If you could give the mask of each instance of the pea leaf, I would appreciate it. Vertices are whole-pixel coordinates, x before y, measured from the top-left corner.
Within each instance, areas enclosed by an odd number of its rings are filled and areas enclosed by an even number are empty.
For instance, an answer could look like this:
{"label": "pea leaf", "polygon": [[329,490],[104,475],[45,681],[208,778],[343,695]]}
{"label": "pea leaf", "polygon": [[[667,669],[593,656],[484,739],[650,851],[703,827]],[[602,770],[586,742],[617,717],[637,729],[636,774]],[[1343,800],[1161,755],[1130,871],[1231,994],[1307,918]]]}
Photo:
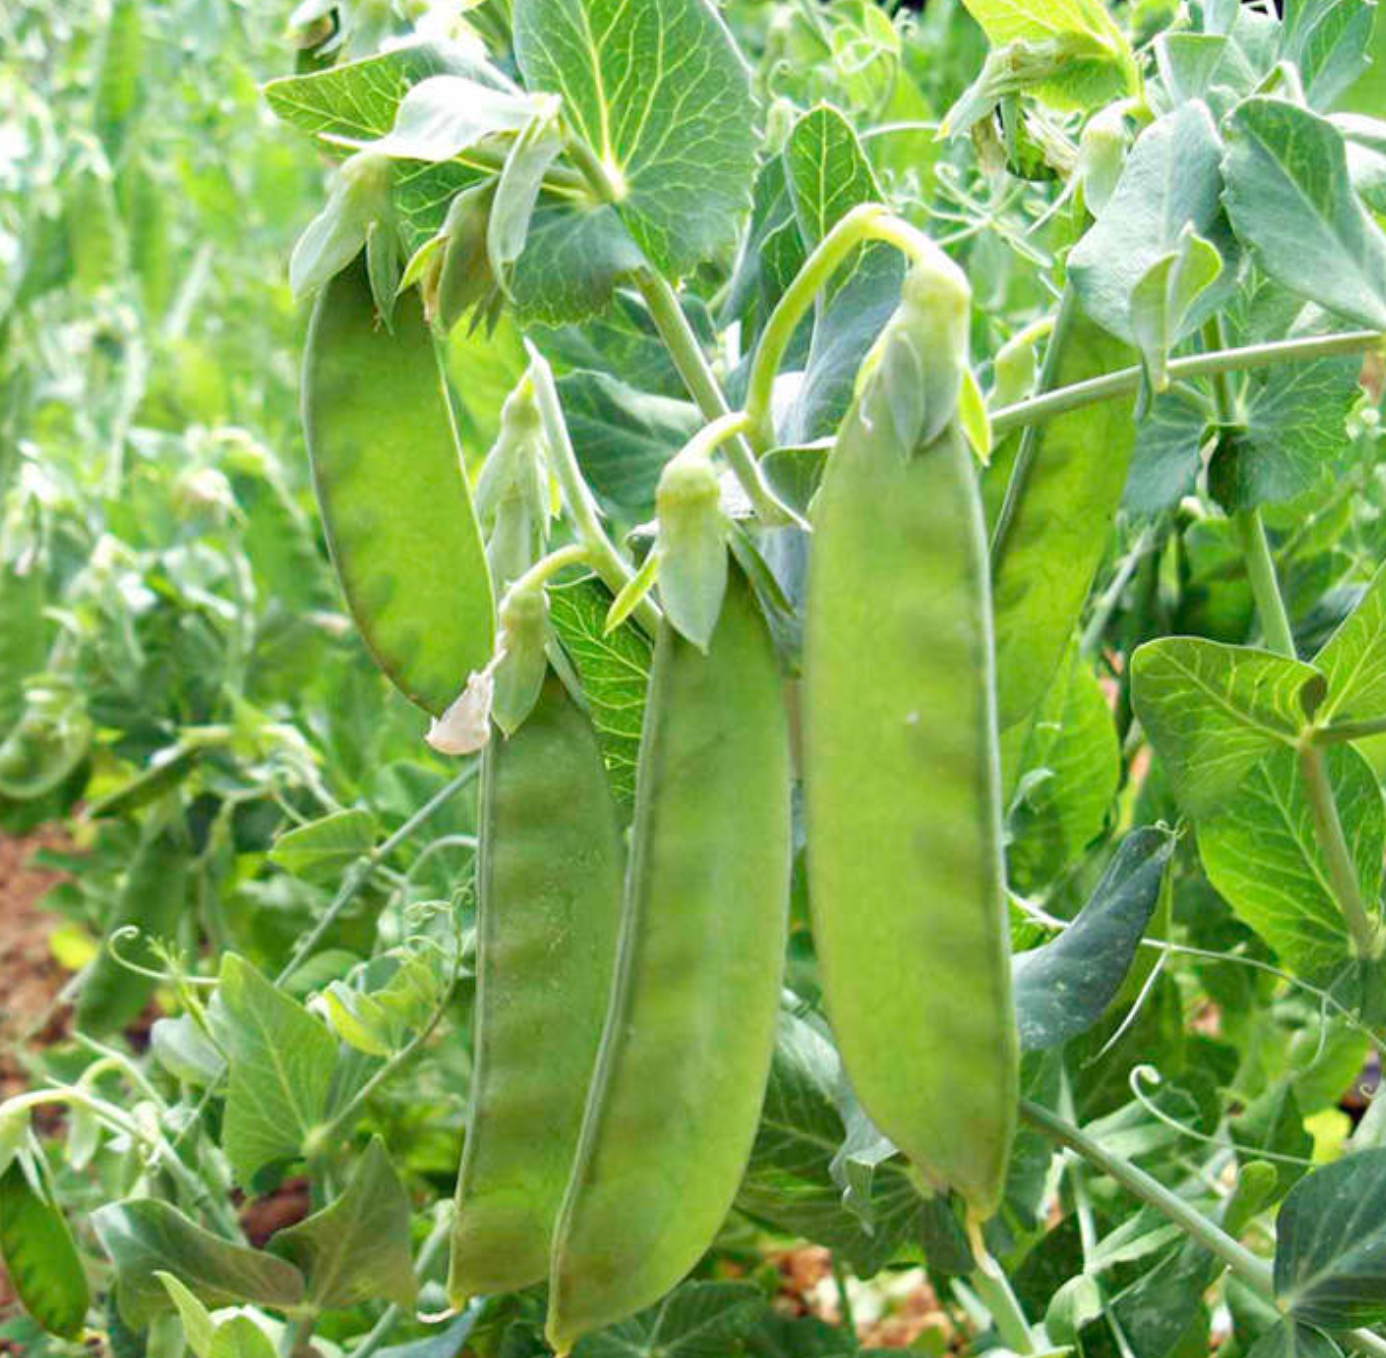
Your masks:
{"label": "pea leaf", "polygon": [[283,1308],[299,1305],[304,1295],[303,1277],[292,1264],[248,1247],[231,1243],[199,1227],[167,1203],[151,1199],[134,1199],[102,1206],[90,1218],[97,1237],[116,1266],[120,1313],[127,1323],[138,1329],[159,1313],[173,1309],[173,1302],[158,1274],[171,1273],[204,1305],[211,1308],[248,1303]]}
{"label": "pea leaf", "polygon": [[373,151],[402,159],[432,162],[451,160],[483,138],[494,133],[517,132],[526,127],[537,111],[537,102],[521,93],[505,90],[465,75],[439,74],[423,80],[408,90],[398,105],[392,127],[384,136],[363,141],[334,134],[323,134],[352,145],[364,145]]}
{"label": "pea leaf", "polygon": [[[1208,102],[1222,112],[1222,102],[1234,97],[1249,94],[1257,82],[1258,73],[1248,61],[1241,46],[1225,34],[1211,33],[1167,32],[1160,35],[1155,44],[1157,66],[1161,80],[1176,106],[1195,99]],[[1223,99],[1214,104],[1219,94]]]}
{"label": "pea leaf", "polygon": [[290,76],[269,81],[264,87],[265,100],[279,119],[333,143],[365,142],[386,135],[392,127],[400,104],[409,90],[430,78],[443,75],[464,77],[499,92],[506,88],[502,78],[483,64],[467,59],[458,49],[442,43],[425,42],[397,48],[383,54],[334,66],[311,74]]}
{"label": "pea leaf", "polygon": [[1371,64],[1368,52],[1376,10],[1368,0],[1289,0],[1285,7],[1281,55],[1298,67],[1309,107],[1320,110],[1330,108]]}
{"label": "pea leaf", "polygon": [[[1121,497],[1135,433],[1130,404],[1112,400],[1065,413],[1041,426],[1026,490],[1004,540],[992,548],[998,716],[1002,731],[1029,716],[1044,696],[1075,629],[1095,573],[1107,549],[1109,530]],[[1077,316],[1059,361],[1056,386],[1074,383],[1127,364],[1130,352],[1084,316]],[[993,465],[1007,465],[999,453]],[[1093,457],[1093,448],[1103,449],[1102,457]]]}
{"label": "pea leaf", "polygon": [[518,320],[525,325],[535,322],[557,326],[599,313],[606,307],[620,278],[641,266],[642,253],[611,206],[583,207],[562,205],[540,201],[531,220],[525,247],[510,286]]}
{"label": "pea leaf", "polygon": [[751,218],[721,312],[723,325],[740,318],[748,341],[752,341],[805,259],[805,252],[789,190],[784,156],[772,156],[763,163],[755,181]]}
{"label": "pea leaf", "polygon": [[32,1183],[23,1161],[17,1157],[0,1176],[0,1264],[27,1313],[50,1334],[72,1340],[80,1338],[91,1299],[88,1284],[69,1224],[60,1209]]}
{"label": "pea leaf", "polygon": [[564,413],[585,477],[606,508],[638,522],[653,514],[655,486],[665,462],[701,427],[701,416],[693,404],[647,393],[604,373],[576,372],[559,379],[558,386]]}
{"label": "pea leaf", "polygon": [[216,1329],[216,1325],[206,1307],[174,1274],[160,1270],[155,1275],[166,1290],[177,1311],[186,1344],[198,1358],[209,1358]]}
{"label": "pea leaf", "polygon": [[1016,889],[1026,893],[1050,882],[1100,833],[1120,778],[1120,752],[1111,711],[1092,670],[1073,646],[1026,734],[1020,762],[1024,790],[1010,814],[1011,841],[1006,852],[1009,876]]}
{"label": "pea leaf", "polygon": [[[1151,290],[1161,294],[1159,348],[1164,349],[1195,329],[1224,301],[1236,277],[1237,249],[1221,213],[1221,144],[1206,105],[1192,100],[1150,125],[1138,138],[1110,200],[1070,255],[1069,272],[1084,309],[1107,331],[1126,342],[1153,342]],[[1216,266],[1202,247],[1210,247],[1219,258]],[[1221,270],[1224,278],[1220,286],[1210,286]],[[1170,287],[1183,274],[1183,287]],[[1178,265],[1174,280],[1168,275]]]}
{"label": "pea leaf", "polygon": [[767,1304],[762,1290],[750,1282],[685,1282],[652,1308],[580,1340],[574,1347],[574,1358],[726,1358],[765,1311]]}
{"label": "pea leaf", "polygon": [[1354,608],[1317,654],[1313,663],[1327,678],[1327,694],[1318,714],[1321,721],[1363,719],[1386,716],[1386,564],[1379,568]]}
{"label": "pea leaf", "polygon": [[1366,327],[1386,330],[1386,236],[1356,199],[1349,178],[1342,134],[1326,119],[1287,101],[1257,95],[1240,104],[1227,122],[1227,151],[1222,164],[1226,184],[1225,203],[1238,237],[1249,247],[1261,268],[1282,286]]}
{"label": "pea leaf", "polygon": [[[1291,970],[1310,978],[1327,977],[1349,955],[1346,926],[1331,889],[1329,872],[1316,840],[1312,809],[1303,789],[1294,751],[1281,747],[1240,777],[1235,794],[1198,821],[1198,847],[1208,878],[1241,919],[1261,936]],[[1383,850],[1386,846],[1386,811],[1375,775],[1360,754],[1349,746],[1335,746],[1327,752],[1329,774],[1364,901],[1376,902],[1381,887]]]}
{"label": "pea leaf", "polygon": [[1133,654],[1131,665],[1133,706],[1170,775],[1177,798],[1195,817],[1216,812],[1258,762],[1278,745],[1292,745],[1324,696],[1324,677],[1310,665],[1257,650],[1188,637],[1169,637],[1146,643]]}
{"label": "pea leaf", "polygon": [[1301,1180],[1286,1198],[1277,1217],[1274,1280],[1277,1301],[1293,1320],[1332,1330],[1386,1322],[1386,1150],[1368,1150],[1318,1169]]}
{"label": "pea leaf", "polygon": [[606,614],[612,600],[608,590],[590,578],[549,590],[550,619],[578,673],[615,796],[628,815],[634,801],[634,782],[652,647],[647,637],[632,623],[626,623],[608,635],[603,633]]}
{"label": "pea leaf", "polygon": [[418,1289],[410,1249],[409,1200],[380,1136],[372,1138],[341,1195],[327,1207],[273,1237],[270,1249],[295,1264],[307,1279],[307,1303],[321,1309],[345,1308],[384,1298],[409,1312],[413,1307]]}
{"label": "pea leaf", "polygon": [[1319,1330],[1285,1317],[1259,1337],[1248,1353],[1248,1358],[1342,1358],[1342,1350],[1333,1339]]}
{"label": "pea leaf", "polygon": [[222,962],[218,992],[226,1014],[225,1041],[229,1050],[230,1066],[223,1144],[238,1182],[247,1187],[264,1167],[298,1158],[326,1109],[335,1062],[335,1043],[325,1027],[238,956],[228,953]]}
{"label": "pea leaf", "polygon": [[1200,454],[1207,422],[1204,414],[1176,393],[1158,395],[1150,404],[1145,417],[1138,425],[1128,478],[1122,495],[1122,507],[1134,514],[1153,515],[1174,505],[1193,488],[1201,464]]}
{"label": "pea leaf", "polygon": [[755,119],[747,71],[717,12],[704,0],[650,0],[635,6],[616,0],[518,0],[514,8],[515,54],[529,90],[561,94],[568,118],[618,187],[617,212],[644,254],[665,274],[678,276],[733,244],[737,218],[749,207],[756,146]]}
{"label": "pea leaf", "polygon": [[275,1347],[265,1332],[249,1315],[238,1315],[223,1322],[215,1329],[209,1351],[209,1358],[275,1358]]}
{"label": "pea leaf", "polygon": [[1084,908],[1057,939],[1016,956],[1013,962],[1013,991],[1023,1049],[1038,1050],[1053,1047],[1087,1030],[1102,1016],[1122,985],[1144,930],[1156,907],[1165,870],[1173,855],[1175,840],[1168,832],[1146,828],[1125,837]]}
{"label": "pea leaf", "polygon": [[270,861],[296,876],[317,882],[336,881],[349,866],[374,848],[377,827],[374,816],[366,809],[354,808],[333,813],[289,830],[279,836],[270,850]]}
{"label": "pea leaf", "polygon": [[1129,317],[1133,339],[1141,353],[1152,388],[1158,392],[1168,389],[1168,353],[1188,329],[1188,317],[1200,295],[1212,286],[1222,272],[1222,258],[1214,246],[1194,231],[1191,223],[1185,223],[1176,248],[1161,257],[1134,283],[1129,304]]}

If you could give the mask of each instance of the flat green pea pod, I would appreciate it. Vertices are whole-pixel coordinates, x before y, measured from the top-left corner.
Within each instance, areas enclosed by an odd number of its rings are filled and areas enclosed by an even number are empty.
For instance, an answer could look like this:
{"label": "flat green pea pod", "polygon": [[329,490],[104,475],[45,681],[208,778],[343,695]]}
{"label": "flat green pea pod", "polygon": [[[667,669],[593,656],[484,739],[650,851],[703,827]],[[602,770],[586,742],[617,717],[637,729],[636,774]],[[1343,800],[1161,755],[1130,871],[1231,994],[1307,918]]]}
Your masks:
{"label": "flat green pea pod", "polygon": [[553,1228],[572,1164],[610,995],[620,917],[624,853],[619,822],[594,729],[552,672],[528,718],[510,738],[493,737],[483,753],[479,858],[478,987],[474,1024],[475,1063],[470,1116],[458,1184],[449,1285],[451,1302],[460,1307],[473,1296],[518,1290],[546,1277]]}
{"label": "flat green pea pod", "polygon": [[0,794],[17,800],[31,800],[44,795],[63,783],[87,754],[93,733],[92,722],[79,695],[65,685],[30,689],[22,717],[0,743]]}
{"label": "flat green pea pod", "polygon": [[[120,943],[122,955],[144,967],[155,968],[159,965],[147,940],[174,936],[188,903],[189,859],[188,849],[167,832],[154,832],[142,841],[132,859],[112,916],[104,924],[107,937],[122,928],[138,928],[141,938]],[[121,1029],[138,1017],[154,988],[154,980],[124,966],[104,947],[84,980],[76,1008],[76,1026],[92,1037]]]}
{"label": "flat green pea pod", "polygon": [[444,712],[472,673],[486,665],[493,648],[494,607],[489,574],[456,438],[451,408],[416,295],[401,297],[392,333],[377,325],[364,263],[360,257],[321,289],[309,330],[304,374],[303,417],[314,482],[332,557],[351,612],[378,664],[405,695],[434,716]]}
{"label": "flat green pea pod", "polygon": [[550,1280],[548,1339],[562,1355],[584,1334],[627,1317],[654,1302],[678,1282],[707,1250],[731,1206],[754,1141],[773,1049],[786,935],[790,860],[790,760],[781,679],[766,626],[744,577],[733,571],[716,631],[706,655],[664,623],[656,644],[638,766],[632,846],[613,996],[573,1171],[556,1232]]}
{"label": "flat green pea pod", "polygon": [[925,447],[901,448],[891,421],[865,421],[859,402],[837,438],[816,503],[805,633],[805,777],[812,921],[828,1011],[848,1076],[868,1115],[931,1183],[956,1188],[976,1222],[993,1214],[1000,1202],[1014,1131],[1018,1097],[1018,1042],[1010,985],[986,541],[971,455],[955,424]]}

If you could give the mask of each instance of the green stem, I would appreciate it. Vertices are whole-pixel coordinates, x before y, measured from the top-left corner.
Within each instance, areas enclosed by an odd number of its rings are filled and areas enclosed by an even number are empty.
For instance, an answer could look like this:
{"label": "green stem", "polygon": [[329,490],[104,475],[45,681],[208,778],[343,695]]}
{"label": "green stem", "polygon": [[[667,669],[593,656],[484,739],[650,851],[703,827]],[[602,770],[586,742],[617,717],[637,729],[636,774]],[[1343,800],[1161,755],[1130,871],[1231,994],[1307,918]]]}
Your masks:
{"label": "green stem", "polygon": [[[1212,373],[1212,381],[1217,422],[1224,428],[1234,426],[1237,421],[1237,405],[1230,374],[1226,369]],[[1213,316],[1204,327],[1205,352],[1215,353],[1226,351],[1225,333],[1220,316]]]}
{"label": "green stem", "polygon": [[1325,860],[1334,896],[1348,929],[1355,955],[1372,959],[1381,953],[1381,938],[1362,897],[1355,867],[1346,841],[1328,773],[1325,755],[1321,747],[1310,739],[1302,742],[1298,750],[1299,764],[1313,815],[1316,841]]}
{"label": "green stem", "polygon": [[[1171,380],[1204,377],[1223,372],[1253,370],[1281,364],[1363,352],[1382,344],[1386,333],[1364,330],[1245,346],[1171,360],[1168,369]],[[998,437],[1017,427],[1027,427],[1084,406],[1133,394],[1138,390],[1143,372],[1137,365],[1043,393],[996,410],[991,416],[993,431]]]}
{"label": "green stem", "polygon": [[275,986],[283,986],[311,954],[323,937],[361,890],[376,866],[386,858],[441,807],[477,776],[480,764],[475,759],[376,848],[348,868],[341,887],[328,908],[307,935],[300,939],[290,958],[275,980]]}
{"label": "green stem", "polygon": [[[1039,431],[1037,422],[1026,422],[991,539],[991,560],[994,566],[1003,556],[1011,527],[1019,507],[1038,448]],[[1021,407],[1032,405],[1050,392],[1058,378],[1059,367],[1078,308],[1076,293],[1071,283],[1065,283],[1036,385],[1037,395],[1027,402],[1020,403]],[[993,437],[998,438],[1006,427],[997,421],[1015,406],[996,412],[991,418]]]}
{"label": "green stem", "polygon": [[[668,351],[686,387],[706,420],[715,424],[731,415],[730,408],[672,288],[664,278],[653,270],[645,268],[636,272],[633,280],[641,292]],[[739,433],[726,441],[725,449],[728,462],[760,519],[767,525],[782,525],[802,522],[799,516],[776,497],[765,480],[750,444]]]}
{"label": "green stem", "polygon": [[540,588],[555,575],[570,567],[580,565],[594,565],[594,558],[586,543],[580,542],[565,545],[547,554],[511,583],[506,591],[506,595],[519,595],[527,590]]}
{"label": "green stem", "polygon": [[[528,346],[535,397],[545,431],[549,466],[559,485],[564,502],[580,541],[588,553],[593,568],[615,595],[619,594],[632,577],[633,570],[602,527],[597,507],[580,469],[567,427],[549,365],[533,346]],[[647,598],[635,610],[636,619],[652,638],[658,632],[659,613]]]}
{"label": "green stem", "polygon": [[1262,1296],[1274,1299],[1273,1273],[1269,1263],[1251,1252],[1168,1188],[1125,1159],[1110,1153],[1080,1129],[1049,1110],[1029,1100],[1021,1099],[1020,1110],[1022,1119],[1055,1142],[1073,1151],[1114,1180],[1140,1201],[1160,1212],[1208,1250]]}
{"label": "green stem", "polygon": [[989,1256],[979,1262],[979,1267],[968,1275],[968,1283],[990,1315],[1006,1348],[1024,1358],[1037,1354],[1038,1350],[1028,1321],[1005,1275]]}
{"label": "green stem", "polygon": [[1316,743],[1325,744],[1348,742],[1368,738],[1386,733],[1386,717],[1336,723],[1316,729],[1314,736]]}
{"label": "green stem", "polygon": [[927,239],[915,228],[897,218],[880,204],[868,203],[857,206],[840,218],[818,243],[778,301],[761,333],[750,369],[746,402],[753,443],[762,450],[772,445],[774,438],[771,413],[774,382],[784,355],[799,324],[835,272],[860,245],[873,239],[894,245],[912,259],[918,259],[929,246]]}
{"label": "green stem", "polygon": [[316,1316],[310,1314],[293,1317],[287,1321],[280,1337],[279,1346],[279,1358],[293,1358],[307,1351],[316,1320]]}
{"label": "green stem", "polygon": [[841,1326],[852,1337],[854,1350],[858,1344],[855,1319],[847,1284],[846,1274],[835,1251],[831,1256],[831,1268],[838,1299]]}
{"label": "green stem", "polygon": [[1240,540],[1253,596],[1267,646],[1278,654],[1293,659],[1297,658],[1290,622],[1276,576],[1274,565],[1259,508],[1236,514],[1235,523]]}

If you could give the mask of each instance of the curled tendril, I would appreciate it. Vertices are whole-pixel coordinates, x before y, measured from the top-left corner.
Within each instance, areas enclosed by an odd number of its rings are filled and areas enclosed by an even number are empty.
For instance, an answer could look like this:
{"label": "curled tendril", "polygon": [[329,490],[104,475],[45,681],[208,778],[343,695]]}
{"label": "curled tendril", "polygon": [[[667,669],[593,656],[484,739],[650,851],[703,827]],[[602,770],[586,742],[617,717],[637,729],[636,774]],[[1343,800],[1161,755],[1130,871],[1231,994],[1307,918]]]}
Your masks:
{"label": "curled tendril", "polygon": [[164,984],[175,985],[183,984],[207,987],[216,987],[217,978],[192,975],[181,969],[170,955],[151,940],[151,948],[174,966],[172,970],[164,970],[147,967],[121,952],[119,945],[139,939],[143,933],[137,925],[130,924],[116,929],[106,940],[105,949],[118,965],[131,972]]}
{"label": "curled tendril", "polygon": [[1161,1073],[1154,1065],[1146,1063],[1135,1066],[1131,1071],[1128,1080],[1133,1096],[1145,1111],[1156,1120],[1186,1138],[1252,1158],[1289,1164],[1306,1168],[1314,1168],[1314,1162],[1304,1157],[1270,1151],[1257,1147],[1244,1145],[1196,1130],[1158,1107],[1142,1087],[1142,1081],[1148,1081],[1153,1087],[1163,1083]]}

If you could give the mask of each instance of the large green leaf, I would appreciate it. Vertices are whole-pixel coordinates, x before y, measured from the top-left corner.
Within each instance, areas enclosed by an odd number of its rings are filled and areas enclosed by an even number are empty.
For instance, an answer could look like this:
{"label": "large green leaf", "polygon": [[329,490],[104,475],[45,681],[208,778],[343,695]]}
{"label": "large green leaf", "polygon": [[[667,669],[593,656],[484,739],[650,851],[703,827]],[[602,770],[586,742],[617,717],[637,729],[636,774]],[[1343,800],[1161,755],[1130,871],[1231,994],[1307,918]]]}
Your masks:
{"label": "large green leaf", "polygon": [[748,72],[717,12],[706,0],[645,0],[638,5],[619,0],[518,0],[514,7],[515,53],[529,90],[560,93],[566,116],[600,161],[618,190],[617,211],[646,256],[667,275],[678,276],[733,244],[738,217],[750,206],[757,134]]}
{"label": "large green leaf", "polygon": [[1277,1217],[1274,1277],[1277,1301],[1296,1321],[1333,1330],[1386,1322],[1386,1150],[1368,1150],[1318,1169],[1301,1180],[1286,1198]]}
{"label": "large green leaf", "polygon": [[636,1316],[581,1339],[574,1347],[574,1358],[724,1358],[738,1350],[740,1342],[766,1309],[766,1299],[760,1288],[748,1282],[727,1281],[709,1282],[685,1282],[653,1307]]}
{"label": "large green leaf", "polygon": [[1321,1331],[1285,1317],[1259,1337],[1248,1353],[1248,1358],[1342,1358],[1342,1350],[1335,1341]]}
{"label": "large green leaf", "polygon": [[516,315],[523,324],[534,322],[558,325],[595,315],[605,309],[620,278],[642,265],[642,253],[611,206],[572,206],[541,201],[531,220],[528,237],[511,283]]}
{"label": "large green leaf", "polygon": [[1131,659],[1133,707],[1168,771],[1177,797],[1191,814],[1200,816],[1218,811],[1254,765],[1278,745],[1292,745],[1307,724],[1324,693],[1324,677],[1310,665],[1257,650],[1190,637],[1168,637],[1142,645]]}
{"label": "large green leaf", "polygon": [[1238,237],[1249,246],[1264,271],[1286,288],[1367,327],[1386,329],[1386,236],[1358,201],[1350,183],[1342,134],[1331,122],[1289,101],[1258,96],[1242,102],[1226,124],[1227,152],[1222,166],[1226,184],[1225,202]]}
{"label": "large green leaf", "polygon": [[1386,718],[1386,564],[1377,571],[1353,610],[1323,646],[1312,662],[1327,678],[1327,694],[1317,714],[1321,722]]}
{"label": "large green leaf", "polygon": [[218,993],[225,1011],[224,1039],[231,1060],[224,1129],[224,1146],[239,1184],[250,1185],[262,1168],[301,1157],[312,1130],[319,1125],[327,1106],[337,1048],[327,1029],[292,999],[265,980],[250,964],[234,954],[227,954],[222,961]]}
{"label": "large green leaf", "polygon": [[1285,4],[1282,54],[1298,67],[1310,107],[1321,110],[1331,107],[1371,64],[1368,52],[1377,7],[1368,0],[1290,0]]}
{"label": "large green leaf", "polygon": [[1176,317],[1166,316],[1172,331],[1166,339],[1169,344],[1196,329],[1225,297],[1235,280],[1236,245],[1221,216],[1221,143],[1206,105],[1192,100],[1148,126],[1135,143],[1112,198],[1069,256],[1069,272],[1085,310],[1109,332],[1128,343],[1135,342],[1142,317],[1142,281],[1159,262],[1177,254],[1186,228],[1213,244],[1223,258],[1222,286],[1203,287],[1199,296]]}
{"label": "large green leaf", "polygon": [[34,1186],[21,1159],[14,1159],[0,1177],[0,1265],[28,1314],[52,1335],[74,1340],[80,1337],[91,1298],[89,1288],[70,1227],[61,1210]]}
{"label": "large green leaf", "polygon": [[375,1136],[356,1165],[341,1195],[324,1209],[273,1236],[271,1250],[294,1263],[307,1279],[307,1303],[321,1309],[345,1308],[382,1298],[411,1311],[418,1289],[410,1250],[409,1201],[382,1140]]}
{"label": "large green leaf", "polygon": [[[998,722],[1002,731],[1029,716],[1045,695],[1073,634],[1096,571],[1106,551],[1136,433],[1129,402],[1108,401],[1067,412],[1041,426],[1024,492],[1005,538],[993,557]],[[1078,382],[1130,363],[1130,351],[1081,314],[1075,317],[1058,364],[1056,386]]]}
{"label": "large green leaf", "polygon": [[[1235,793],[1198,822],[1198,844],[1208,878],[1237,914],[1271,946],[1289,969],[1309,977],[1325,977],[1348,959],[1349,937],[1332,889],[1329,871],[1317,842],[1312,808],[1305,794],[1294,750],[1280,747],[1239,778]],[[1386,812],[1375,776],[1363,757],[1349,746],[1336,746],[1327,751],[1329,774],[1363,899],[1375,903],[1381,887],[1383,850],[1386,846]]]}
{"label": "large green leaf", "polygon": [[1169,833],[1147,827],[1126,837],[1084,908],[1058,938],[1035,949],[1018,954],[1013,960],[1013,990],[1022,1045],[1027,1050],[1039,1050],[1057,1045],[1085,1031],[1099,1020],[1121,987],[1144,930],[1157,904],[1165,870],[1173,854],[1175,841]]}
{"label": "large green leaf", "polygon": [[1151,403],[1137,429],[1128,478],[1122,495],[1122,507],[1133,514],[1153,515],[1174,505],[1193,488],[1201,464],[1200,455],[1208,415],[1176,392],[1159,394]]}
{"label": "large green leaf", "polygon": [[157,1274],[171,1273],[203,1304],[212,1308],[249,1303],[284,1308],[298,1305],[304,1297],[304,1280],[298,1270],[288,1262],[218,1237],[199,1227],[167,1203],[149,1198],[107,1204],[92,1214],[92,1227],[116,1266],[120,1311],[127,1323],[139,1329],[160,1312],[173,1309],[174,1303]]}

